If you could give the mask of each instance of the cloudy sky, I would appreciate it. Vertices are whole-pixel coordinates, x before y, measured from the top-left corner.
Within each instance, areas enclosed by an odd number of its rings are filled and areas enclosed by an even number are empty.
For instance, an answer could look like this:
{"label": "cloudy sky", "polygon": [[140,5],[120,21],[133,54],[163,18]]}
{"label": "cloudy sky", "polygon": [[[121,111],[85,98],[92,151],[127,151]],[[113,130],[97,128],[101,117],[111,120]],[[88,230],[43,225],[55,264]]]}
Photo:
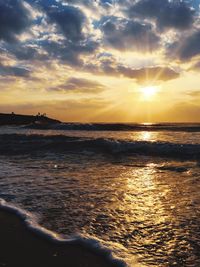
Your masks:
{"label": "cloudy sky", "polygon": [[0,0],[0,112],[11,112],[28,114],[45,113],[50,116],[64,121],[99,122],[111,121],[119,122],[200,121],[200,12],[199,8],[200,0],[36,0]]}

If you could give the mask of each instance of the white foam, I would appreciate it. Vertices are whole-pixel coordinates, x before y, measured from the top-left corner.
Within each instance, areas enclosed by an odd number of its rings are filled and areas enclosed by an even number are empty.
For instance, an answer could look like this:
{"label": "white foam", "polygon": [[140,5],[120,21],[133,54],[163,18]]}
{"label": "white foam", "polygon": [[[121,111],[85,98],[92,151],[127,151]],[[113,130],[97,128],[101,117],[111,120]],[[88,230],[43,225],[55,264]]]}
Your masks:
{"label": "white foam", "polygon": [[[25,224],[27,228],[41,236],[42,236],[55,243],[69,244],[78,244],[93,250],[94,251],[108,259],[110,262],[116,264],[116,267],[128,267],[127,263],[116,256],[113,256],[113,252],[108,248],[109,244],[107,241],[107,243],[100,240],[96,238],[92,238],[88,236],[78,235],[75,236],[70,238],[68,236],[67,238],[43,227],[38,223],[38,217],[32,213],[29,212],[21,208],[7,202],[4,199],[0,198],[0,208],[1,210],[5,210],[13,213],[20,217]],[[112,247],[116,253],[117,251],[118,250],[122,251],[122,247],[118,244],[113,244],[112,242]],[[133,266],[137,266],[139,265],[135,265]]]}

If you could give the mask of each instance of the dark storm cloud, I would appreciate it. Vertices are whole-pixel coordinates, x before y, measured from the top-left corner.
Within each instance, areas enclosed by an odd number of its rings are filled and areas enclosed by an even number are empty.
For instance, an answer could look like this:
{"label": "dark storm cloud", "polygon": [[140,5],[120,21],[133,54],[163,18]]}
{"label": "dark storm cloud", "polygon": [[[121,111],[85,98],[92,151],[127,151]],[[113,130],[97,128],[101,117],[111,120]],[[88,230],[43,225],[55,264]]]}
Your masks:
{"label": "dark storm cloud", "polygon": [[30,60],[39,58],[39,51],[38,53],[39,48],[36,46],[34,47],[22,44],[23,43],[16,43],[12,44],[9,44],[5,46],[6,50],[13,54],[17,59],[22,60]]}
{"label": "dark storm cloud", "polygon": [[133,69],[122,66],[119,66],[118,68],[118,72],[126,77],[132,78],[137,80],[137,82],[143,82],[151,80],[156,81],[166,81],[178,78],[179,77],[179,73],[178,73],[172,69],[167,67],[149,67],[138,69]]}
{"label": "dark storm cloud", "polygon": [[[55,24],[60,32],[69,40],[72,41],[78,41],[84,38],[82,31],[84,24],[85,23],[87,19],[85,15],[78,6],[72,6],[75,4],[80,1],[72,1],[74,2],[68,1],[50,0],[46,1],[40,0],[36,1],[28,0],[27,1],[36,8],[42,11],[47,17],[47,22],[51,24]],[[64,5],[62,4],[66,2],[70,2],[72,4],[70,5]]]}
{"label": "dark storm cloud", "polygon": [[50,41],[46,40],[48,41],[44,41],[40,42],[40,46],[47,52],[46,60],[50,59],[53,60],[57,60],[61,63],[63,64],[67,64],[76,67],[80,67],[83,65],[83,61],[80,58],[81,55],[85,55],[93,53],[97,48],[98,47],[98,43],[93,41],[87,40],[86,40],[82,42],[74,42],[76,43],[64,41],[58,42]]}
{"label": "dark storm cloud", "polygon": [[112,60],[107,59],[102,62],[100,66],[99,70],[98,70],[94,68],[95,71],[100,73],[101,74],[105,74],[118,77],[118,76],[122,76],[130,78],[134,80],[139,83],[142,83],[148,81],[166,81],[178,78],[181,74],[177,72],[171,68],[167,67],[156,66],[152,67],[145,67],[138,69],[136,69],[122,65],[116,64],[116,62],[115,61],[113,65],[113,60],[111,59]]}
{"label": "dark storm cloud", "polygon": [[[94,53],[100,44],[92,38],[92,33],[87,32],[83,32],[83,28],[88,24],[87,18],[84,14],[79,7],[70,5],[73,2],[67,1],[57,1],[53,0],[49,1],[33,1],[29,0],[29,3],[33,2],[34,6],[45,14],[45,19],[47,24],[56,26],[56,31],[54,32],[54,36],[58,36],[58,34],[62,34],[63,38],[58,37],[58,40],[51,40],[46,32],[45,38],[37,42],[38,46],[48,54],[42,58],[40,54],[36,54],[37,58],[47,60],[57,60],[64,64],[68,64],[72,66],[82,66],[82,60],[79,58],[83,55]],[[68,2],[69,5],[62,5],[64,2]],[[78,1],[74,1],[73,4],[80,2]],[[32,53],[35,54],[34,49],[32,49]]]}
{"label": "dark storm cloud", "polygon": [[24,77],[28,77],[30,73],[30,70],[27,69],[22,67],[14,66],[9,66],[1,65],[0,63],[0,76],[9,76]]}
{"label": "dark storm cloud", "polygon": [[142,24],[138,22],[125,19],[121,19],[117,17],[107,17],[102,24],[102,30],[104,34],[104,38],[106,43],[112,47],[119,50],[130,50],[149,51],[153,50],[159,47],[160,38],[156,34],[153,30],[152,25],[148,23],[142,23]]}
{"label": "dark storm cloud", "polygon": [[[44,32],[40,34],[40,38],[36,39],[37,40],[32,39],[28,42],[24,41],[12,43],[8,43],[4,45],[4,49],[9,53],[15,56],[19,60],[41,60],[46,61],[53,60],[57,60],[64,64],[68,64],[72,66],[81,66],[82,62],[80,58],[83,55],[93,53],[99,45],[96,41],[92,40],[91,35],[85,34],[82,31],[87,19],[83,13],[78,7],[68,6],[63,6],[58,2],[53,0],[49,1],[37,1],[27,0],[28,3],[37,10],[41,11],[40,17],[35,20],[33,25],[40,26],[40,32],[42,28]],[[48,24],[49,25],[56,25],[57,29],[52,33],[43,27]],[[15,5],[8,6],[14,14],[15,13],[14,9]],[[64,38],[58,37],[58,40],[55,39],[58,34],[62,34]],[[18,5],[25,10],[21,2],[17,1]],[[51,34],[54,34],[55,40],[51,41]],[[18,16],[23,18],[23,13]],[[47,24],[40,25],[43,21]],[[23,26],[25,30],[27,25]]]}
{"label": "dark storm cloud", "polygon": [[115,58],[111,57],[102,60],[98,67],[92,63],[84,66],[85,69],[99,75],[108,75],[118,77],[122,76],[125,77],[130,78],[134,80],[139,83],[142,83],[150,81],[166,81],[178,78],[181,74],[171,68],[162,66],[153,66],[137,68],[132,68],[118,63]]}
{"label": "dark storm cloud", "polygon": [[47,14],[51,22],[52,22],[56,23],[58,27],[67,39],[73,41],[78,41],[82,39],[83,39],[82,29],[86,18],[85,17],[81,10],[75,7],[71,6],[65,6],[60,9],[56,7],[51,8],[47,10]]}
{"label": "dark storm cloud", "polygon": [[138,16],[142,18],[148,18],[153,19],[156,21],[157,27],[161,30],[168,28],[173,28],[182,30],[187,29],[192,26],[193,23],[195,18],[195,13],[194,9],[190,8],[192,7],[184,1],[179,1],[159,0],[140,0],[130,7],[127,12],[130,18],[135,18],[133,17]]}
{"label": "dark storm cloud", "polygon": [[68,79],[67,83],[66,83],[64,88],[67,90],[88,90],[101,91],[104,87],[103,85],[98,82],[89,80],[87,79],[71,77],[71,78]]}
{"label": "dark storm cloud", "polygon": [[22,33],[30,24],[31,23],[30,19],[30,15],[28,11],[24,6],[21,0],[0,0],[0,39],[5,41],[12,42],[16,41],[16,37],[17,35]]}
{"label": "dark storm cloud", "polygon": [[56,42],[45,42],[45,45],[43,42],[43,47],[48,53],[48,57],[55,60],[59,60],[60,62],[69,64],[70,65],[75,66],[82,65],[82,62],[79,57],[80,52],[79,54],[77,51],[74,51],[73,43],[72,46],[70,44],[66,43],[61,44]]}
{"label": "dark storm cloud", "polygon": [[87,80],[89,79],[71,77],[71,78],[68,79],[67,82],[58,86],[49,88],[48,90],[51,91],[63,91],[61,92],[68,91],[76,91],[88,93],[94,93],[101,92],[104,88],[105,90],[105,86],[95,81]]}
{"label": "dark storm cloud", "polygon": [[194,57],[200,55],[200,30],[196,31],[195,31],[187,36],[183,36],[180,41],[175,42],[168,47],[167,52],[167,56],[169,56],[172,58],[177,58],[183,61],[188,60],[189,60]]}

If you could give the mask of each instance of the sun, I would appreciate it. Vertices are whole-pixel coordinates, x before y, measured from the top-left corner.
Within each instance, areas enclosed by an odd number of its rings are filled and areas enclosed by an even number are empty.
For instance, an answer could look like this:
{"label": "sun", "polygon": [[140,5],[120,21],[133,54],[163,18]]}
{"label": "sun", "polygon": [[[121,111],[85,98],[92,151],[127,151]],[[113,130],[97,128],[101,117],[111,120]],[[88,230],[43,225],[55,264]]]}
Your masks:
{"label": "sun", "polygon": [[142,98],[147,100],[151,100],[157,93],[158,91],[158,87],[156,86],[145,86],[147,87],[143,87],[140,89],[141,95],[142,93]]}

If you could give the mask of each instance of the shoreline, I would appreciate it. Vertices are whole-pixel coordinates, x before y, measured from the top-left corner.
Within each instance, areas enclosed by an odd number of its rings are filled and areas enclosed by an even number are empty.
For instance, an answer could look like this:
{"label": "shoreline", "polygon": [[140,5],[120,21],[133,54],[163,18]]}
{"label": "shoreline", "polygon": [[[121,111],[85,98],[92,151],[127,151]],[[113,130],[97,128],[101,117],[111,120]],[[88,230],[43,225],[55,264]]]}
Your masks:
{"label": "shoreline", "polygon": [[46,266],[59,267],[63,266],[76,267],[112,267],[123,266],[119,262],[109,259],[107,254],[100,251],[99,252],[80,243],[76,242],[59,242],[59,240],[56,242],[47,238],[48,232],[43,235],[39,232],[33,230],[27,226],[26,218],[24,218],[8,207],[0,207],[0,245],[1,249],[0,258],[0,266],[15,267],[19,266],[23,267],[27,266],[32,267],[42,267]]}

